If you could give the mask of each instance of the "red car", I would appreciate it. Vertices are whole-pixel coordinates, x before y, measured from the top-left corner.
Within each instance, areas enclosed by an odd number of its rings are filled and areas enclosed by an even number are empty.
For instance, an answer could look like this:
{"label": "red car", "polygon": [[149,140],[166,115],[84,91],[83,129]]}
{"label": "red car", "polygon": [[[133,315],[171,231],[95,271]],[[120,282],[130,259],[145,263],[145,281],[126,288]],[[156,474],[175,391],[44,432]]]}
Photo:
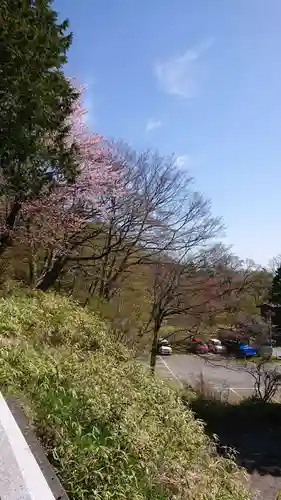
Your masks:
{"label": "red car", "polygon": [[204,354],[208,353],[208,346],[202,340],[198,338],[193,338],[195,339],[192,339],[190,347],[191,352],[193,352],[197,354]]}

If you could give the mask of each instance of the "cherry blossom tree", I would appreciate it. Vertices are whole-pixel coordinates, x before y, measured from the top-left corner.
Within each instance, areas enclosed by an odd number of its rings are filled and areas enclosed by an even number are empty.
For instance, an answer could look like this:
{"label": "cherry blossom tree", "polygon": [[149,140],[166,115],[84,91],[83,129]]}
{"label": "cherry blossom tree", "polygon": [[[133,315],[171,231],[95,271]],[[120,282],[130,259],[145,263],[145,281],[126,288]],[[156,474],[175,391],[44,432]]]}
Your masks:
{"label": "cherry blossom tree", "polygon": [[[86,116],[87,112],[82,105],[82,92],[80,99],[75,103],[69,121],[69,132],[66,138],[66,146],[73,149],[78,167],[78,174],[75,181],[71,184],[58,177],[52,179],[49,185],[45,186],[37,198],[25,202],[22,206],[19,219],[14,231],[14,237],[22,244],[26,245],[29,250],[30,281],[39,288],[45,289],[49,287],[50,280],[54,280],[62,270],[71,252],[81,244],[86,238],[93,237],[97,230],[98,222],[103,216],[103,212],[106,208],[100,200],[103,195],[109,191],[119,196],[119,174],[118,167],[114,164],[110,147],[103,137],[90,131],[87,125]],[[53,140],[49,136],[48,141]],[[92,226],[92,230],[88,229]]]}

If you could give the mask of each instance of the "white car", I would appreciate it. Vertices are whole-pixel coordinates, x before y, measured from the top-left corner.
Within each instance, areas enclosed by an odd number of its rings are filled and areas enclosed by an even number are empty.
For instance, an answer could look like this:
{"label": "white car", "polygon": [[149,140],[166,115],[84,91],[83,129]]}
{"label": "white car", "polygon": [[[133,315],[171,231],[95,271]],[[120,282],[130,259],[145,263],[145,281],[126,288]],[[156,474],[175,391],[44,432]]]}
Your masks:
{"label": "white car", "polygon": [[172,348],[171,346],[163,345],[161,346],[159,346],[159,354],[162,355],[171,355],[172,353]]}
{"label": "white car", "polygon": [[160,339],[158,343],[158,353],[161,355],[171,355],[172,353],[172,348],[168,341],[169,340],[161,339]]}
{"label": "white car", "polygon": [[227,351],[226,350],[225,346],[223,346],[220,340],[215,338],[213,338],[209,340],[208,344],[209,352],[212,352],[216,354],[223,354]]}

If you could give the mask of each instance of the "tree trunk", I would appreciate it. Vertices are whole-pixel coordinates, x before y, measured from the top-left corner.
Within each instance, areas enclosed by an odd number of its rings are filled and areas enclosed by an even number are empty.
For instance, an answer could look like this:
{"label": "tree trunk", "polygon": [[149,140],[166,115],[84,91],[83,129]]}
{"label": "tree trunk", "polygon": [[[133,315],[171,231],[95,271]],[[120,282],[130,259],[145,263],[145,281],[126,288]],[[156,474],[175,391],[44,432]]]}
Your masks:
{"label": "tree trunk", "polygon": [[153,331],[153,338],[151,350],[150,359],[150,369],[153,376],[155,373],[156,362],[158,349],[158,338],[160,327],[160,326],[162,326],[157,323],[155,323]]}
{"label": "tree trunk", "polygon": [[112,233],[112,223],[110,222],[108,230],[108,232],[105,245],[104,250],[108,250],[105,254],[101,261],[101,268],[100,281],[99,292],[99,296],[108,299],[105,296],[106,291],[105,290],[106,286],[107,270],[110,252],[109,251],[111,245]]}
{"label": "tree trunk", "polygon": [[60,276],[63,269],[66,263],[67,259],[64,257],[58,257],[54,262],[51,268],[47,270],[45,274],[43,276],[37,283],[36,288],[43,291],[47,291],[49,289],[54,286],[55,283]]}
{"label": "tree trunk", "polygon": [[95,292],[98,283],[97,279],[93,281],[92,281],[89,287],[88,292],[84,301],[83,306],[84,307],[86,307],[88,305],[89,301],[92,297]]}
{"label": "tree trunk", "polygon": [[29,285],[32,287],[34,287],[36,283],[36,274],[37,276],[36,269],[36,264],[33,253],[30,250],[28,257],[29,275]]}
{"label": "tree trunk", "polygon": [[4,253],[7,248],[11,246],[12,242],[10,231],[12,231],[14,227],[17,216],[20,210],[22,205],[19,201],[15,201],[12,206],[10,212],[7,217],[6,220],[6,230],[4,230],[3,234],[0,235],[0,256]]}

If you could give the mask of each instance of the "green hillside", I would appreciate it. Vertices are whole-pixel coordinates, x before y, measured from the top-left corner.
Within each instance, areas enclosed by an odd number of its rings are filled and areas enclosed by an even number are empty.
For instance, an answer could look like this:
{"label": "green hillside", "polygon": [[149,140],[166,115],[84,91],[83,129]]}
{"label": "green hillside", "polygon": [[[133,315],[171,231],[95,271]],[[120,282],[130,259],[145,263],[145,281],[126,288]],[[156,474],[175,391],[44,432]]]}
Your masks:
{"label": "green hillside", "polygon": [[226,500],[251,499],[243,486],[243,474],[232,461],[217,456],[211,443],[204,433],[202,425],[194,419],[193,413],[185,408],[175,394],[137,365],[126,348],[113,342],[105,324],[96,316],[67,299],[50,293],[26,292],[18,291],[0,299],[0,377],[1,391],[5,394],[12,394],[21,398],[26,412],[72,500],[100,499],[157,500],[163,499]]}

